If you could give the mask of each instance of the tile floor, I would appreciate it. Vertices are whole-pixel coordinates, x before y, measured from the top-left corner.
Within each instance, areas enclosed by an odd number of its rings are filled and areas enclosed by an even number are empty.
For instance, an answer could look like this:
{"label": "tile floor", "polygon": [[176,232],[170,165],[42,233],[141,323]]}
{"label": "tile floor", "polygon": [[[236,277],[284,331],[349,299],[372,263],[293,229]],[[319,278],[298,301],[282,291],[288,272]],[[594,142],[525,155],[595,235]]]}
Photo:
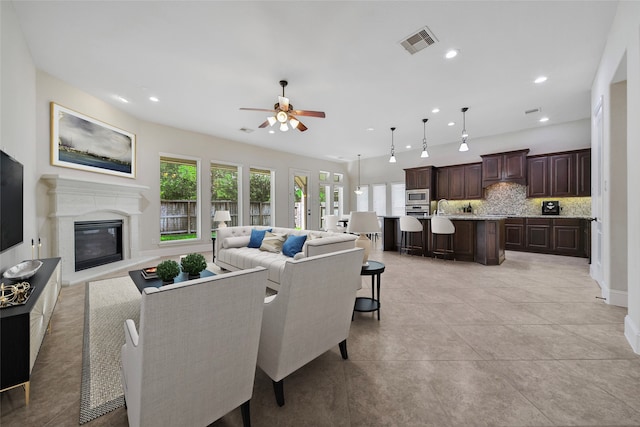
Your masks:
{"label": "tile floor", "polygon": [[[640,355],[633,353],[623,335],[624,308],[609,306],[594,297],[600,296],[597,284],[589,277],[586,259],[507,252],[507,259],[500,267],[430,259],[375,250],[370,257],[387,264],[382,277],[382,301],[381,322],[371,313],[356,313],[348,343],[350,360],[343,361],[336,347],[285,379],[286,406],[279,408],[275,403],[270,379],[257,369],[251,409],[253,426],[640,426]],[[78,424],[84,305],[84,286],[64,288],[53,318],[53,332],[45,339],[32,375],[31,404],[26,408],[20,388],[0,395],[1,426],[73,426]],[[85,425],[90,426],[127,426],[126,412],[123,407]],[[241,426],[239,408],[216,422],[214,426]],[[362,297],[370,294],[370,278],[363,278]]]}

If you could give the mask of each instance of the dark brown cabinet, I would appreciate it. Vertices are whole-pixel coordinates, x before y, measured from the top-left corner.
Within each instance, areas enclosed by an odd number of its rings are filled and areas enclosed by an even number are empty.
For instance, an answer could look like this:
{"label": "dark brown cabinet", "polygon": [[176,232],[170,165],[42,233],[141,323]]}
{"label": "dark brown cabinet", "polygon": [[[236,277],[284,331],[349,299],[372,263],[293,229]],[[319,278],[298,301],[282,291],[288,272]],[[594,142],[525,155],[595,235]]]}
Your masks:
{"label": "dark brown cabinet", "polygon": [[534,218],[528,218],[526,221],[526,240],[525,242],[527,251],[548,253],[551,248],[551,220]]}
{"label": "dark brown cabinet", "polygon": [[591,196],[591,150],[584,150],[577,153],[577,195],[580,197],[587,197]]}
{"label": "dark brown cabinet", "polygon": [[590,149],[576,151],[529,157],[528,162],[528,188],[527,193],[528,197],[571,197],[580,196],[585,197],[590,196],[591,172]]}
{"label": "dark brown cabinet", "polygon": [[430,189],[434,188],[434,182],[435,176],[433,172],[433,167],[429,166],[427,167],[421,167],[415,168],[405,169],[405,187],[407,190],[416,189]]}
{"label": "dark brown cabinet", "polygon": [[456,200],[479,199],[483,197],[482,186],[482,163],[474,163],[470,164],[453,166],[438,168],[436,174],[436,186],[437,190],[435,198],[440,199]]}
{"label": "dark brown cabinet", "polygon": [[529,149],[510,152],[487,155],[482,155],[482,188],[500,182],[513,182],[523,185],[527,185],[527,154]]}
{"label": "dark brown cabinet", "polygon": [[465,199],[479,199],[483,197],[482,182],[482,163],[475,164],[465,165]]}
{"label": "dark brown cabinet", "polygon": [[465,199],[465,173],[464,166],[453,166],[448,168],[449,170],[449,200],[461,200]]}
{"label": "dark brown cabinet", "polygon": [[505,249],[510,250],[517,250],[521,251],[525,250],[526,245],[525,238],[525,218],[507,218],[505,221]]}
{"label": "dark brown cabinet", "polygon": [[443,168],[438,168],[436,174],[436,189],[437,187],[435,199],[449,199],[449,168],[445,167]]}
{"label": "dark brown cabinet", "polygon": [[573,153],[566,153],[562,154],[552,155],[548,157],[549,161],[550,179],[550,186],[549,197],[568,197],[577,195],[576,186],[577,173],[575,168],[576,162],[576,155]]}
{"label": "dark brown cabinet", "polygon": [[589,257],[589,233],[590,221],[578,218],[559,218],[508,218],[505,222],[505,249],[511,250],[583,257]]}

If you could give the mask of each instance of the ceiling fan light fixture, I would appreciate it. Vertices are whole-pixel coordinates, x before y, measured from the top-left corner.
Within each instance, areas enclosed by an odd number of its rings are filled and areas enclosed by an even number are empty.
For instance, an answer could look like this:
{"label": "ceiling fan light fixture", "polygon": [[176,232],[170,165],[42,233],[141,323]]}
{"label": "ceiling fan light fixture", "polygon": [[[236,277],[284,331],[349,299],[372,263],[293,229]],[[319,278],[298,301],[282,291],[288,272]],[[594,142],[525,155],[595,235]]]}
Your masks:
{"label": "ceiling fan light fixture", "polygon": [[286,123],[281,123],[280,127],[280,131],[284,132],[288,131],[288,127]]}
{"label": "ceiling fan light fixture", "polygon": [[292,117],[291,119],[290,117],[289,123],[293,129],[296,129],[298,127],[299,123],[300,122],[296,119]]}
{"label": "ceiling fan light fixture", "polygon": [[271,116],[270,115],[267,119],[267,122],[268,120],[270,126],[273,126],[277,121],[275,117]]}
{"label": "ceiling fan light fixture", "polygon": [[277,122],[278,121],[282,123],[286,123],[288,117],[287,113],[283,111],[279,111],[276,115]]}

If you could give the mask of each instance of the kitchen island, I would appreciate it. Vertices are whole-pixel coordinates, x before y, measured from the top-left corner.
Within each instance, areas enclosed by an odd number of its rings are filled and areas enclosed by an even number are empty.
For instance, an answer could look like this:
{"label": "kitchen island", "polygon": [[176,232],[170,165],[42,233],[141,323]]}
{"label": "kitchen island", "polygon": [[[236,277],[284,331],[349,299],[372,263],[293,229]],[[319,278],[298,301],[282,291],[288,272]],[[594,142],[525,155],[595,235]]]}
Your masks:
{"label": "kitchen island", "polygon": [[[486,265],[499,265],[505,260],[505,216],[486,216],[470,214],[462,214],[460,215],[446,215],[456,227],[453,242],[455,259],[461,261],[477,262]],[[423,226],[423,233],[409,233],[408,244],[410,253],[420,253],[420,248],[426,248],[425,256],[431,256],[434,248],[439,249],[445,248],[448,242],[448,236],[436,235],[432,245],[432,237],[430,224],[431,216],[417,217]],[[400,246],[401,233],[399,227],[399,217],[383,217],[383,250],[388,251],[397,251]]]}

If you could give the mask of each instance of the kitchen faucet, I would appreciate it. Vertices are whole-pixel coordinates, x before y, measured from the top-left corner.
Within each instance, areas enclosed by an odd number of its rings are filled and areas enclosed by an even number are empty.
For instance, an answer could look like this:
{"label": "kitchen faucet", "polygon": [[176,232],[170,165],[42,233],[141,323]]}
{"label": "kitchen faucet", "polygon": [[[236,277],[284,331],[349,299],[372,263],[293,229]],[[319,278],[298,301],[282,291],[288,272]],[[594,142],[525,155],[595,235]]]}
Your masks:
{"label": "kitchen faucet", "polygon": [[444,202],[448,207],[448,201],[445,199],[439,199],[437,203],[437,215],[442,215],[443,213],[441,209],[441,203]]}

